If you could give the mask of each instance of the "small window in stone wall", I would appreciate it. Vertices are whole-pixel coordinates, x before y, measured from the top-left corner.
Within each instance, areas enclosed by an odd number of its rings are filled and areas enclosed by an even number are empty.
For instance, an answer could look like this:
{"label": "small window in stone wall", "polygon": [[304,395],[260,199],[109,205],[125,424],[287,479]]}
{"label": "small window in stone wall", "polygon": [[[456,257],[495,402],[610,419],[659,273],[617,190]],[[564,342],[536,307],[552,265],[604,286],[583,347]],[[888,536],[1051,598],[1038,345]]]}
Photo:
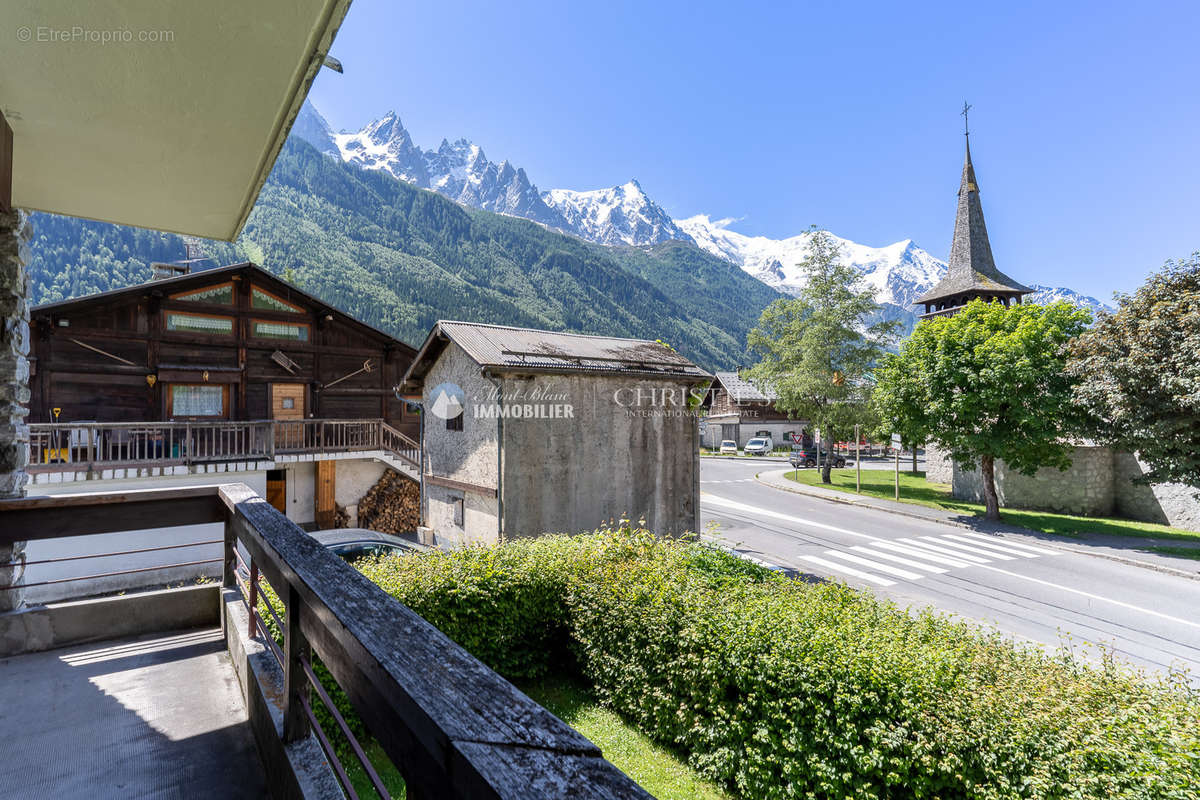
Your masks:
{"label": "small window in stone wall", "polygon": [[458,527],[464,527],[464,497],[456,497],[451,500],[453,512],[453,524]]}
{"label": "small window in stone wall", "polygon": [[450,431],[463,431],[463,421],[465,414],[457,414],[457,416],[446,419],[446,429]]}

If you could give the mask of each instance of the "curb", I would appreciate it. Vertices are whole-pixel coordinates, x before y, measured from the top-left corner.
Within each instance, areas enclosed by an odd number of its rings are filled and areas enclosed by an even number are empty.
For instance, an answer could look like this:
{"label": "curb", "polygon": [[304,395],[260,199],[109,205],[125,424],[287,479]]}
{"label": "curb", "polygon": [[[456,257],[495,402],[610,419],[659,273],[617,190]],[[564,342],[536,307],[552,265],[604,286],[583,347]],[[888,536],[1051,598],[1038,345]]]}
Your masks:
{"label": "curb", "polygon": [[[1034,537],[1039,543],[1065,552],[1100,558],[1192,580],[1200,581],[1200,573],[1188,571],[1122,556],[1088,551],[1056,539],[1043,539],[1044,534],[1024,528],[1002,525],[991,525],[994,531]],[[755,473],[756,482],[774,489],[841,504],[882,511],[910,518],[978,532],[979,527],[954,520],[924,515],[860,500],[846,499],[810,491],[797,487],[784,486],[764,480],[761,473]]]}

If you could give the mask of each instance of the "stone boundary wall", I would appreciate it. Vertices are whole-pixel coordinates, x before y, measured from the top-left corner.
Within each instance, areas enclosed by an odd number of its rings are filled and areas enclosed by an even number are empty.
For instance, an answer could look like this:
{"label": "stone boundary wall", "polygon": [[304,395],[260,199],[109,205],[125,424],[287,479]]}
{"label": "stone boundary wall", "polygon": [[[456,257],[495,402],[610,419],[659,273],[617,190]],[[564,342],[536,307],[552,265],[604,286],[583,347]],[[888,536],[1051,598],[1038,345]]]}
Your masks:
{"label": "stone boundary wall", "polygon": [[[1009,469],[1003,461],[997,461],[995,472],[997,493],[1002,506],[1090,516],[1114,516],[1169,525],[1190,530],[1200,530],[1200,491],[1180,484],[1141,485],[1133,482],[1146,472],[1146,467],[1131,454],[1099,446],[1077,446],[1072,450],[1072,467],[1061,471],[1054,468],[1042,468],[1033,476],[1026,476]],[[953,498],[983,503],[982,480],[978,466],[968,468],[952,461],[943,453],[932,448],[927,451],[927,480],[951,484]]]}

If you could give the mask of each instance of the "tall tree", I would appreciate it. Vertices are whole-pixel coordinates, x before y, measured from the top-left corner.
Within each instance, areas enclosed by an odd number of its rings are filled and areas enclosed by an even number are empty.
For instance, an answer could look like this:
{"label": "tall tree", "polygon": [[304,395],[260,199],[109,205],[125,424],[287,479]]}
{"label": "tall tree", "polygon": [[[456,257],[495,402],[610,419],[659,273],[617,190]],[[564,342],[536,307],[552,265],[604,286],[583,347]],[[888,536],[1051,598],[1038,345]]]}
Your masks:
{"label": "tall tree", "polygon": [[1156,482],[1175,481],[1200,487],[1200,251],[1180,262],[1168,262],[1160,273],[1154,274],[1132,295],[1118,295],[1118,311],[1101,316],[1094,326],[1072,343],[1068,369],[1081,380],[1074,395],[1097,422],[1092,432],[1096,438],[1139,455],[1151,469],[1143,479]]}
{"label": "tall tree", "polygon": [[922,320],[897,353],[887,356],[879,368],[873,402],[879,414],[909,441],[933,441],[949,452],[954,461],[981,466],[987,519],[999,520],[999,503],[994,480],[995,461],[1002,458],[1010,468],[1032,476],[1041,466],[1070,467],[1070,438],[1083,428],[1086,416],[1071,398],[1075,379],[1065,371],[1067,343],[1086,329],[1091,314],[1061,301],[1052,305],[1019,304],[1011,307],[974,300],[956,315]]}
{"label": "tall tree", "polygon": [[[797,297],[777,300],[766,308],[747,338],[748,350],[761,360],[747,371],[747,378],[758,385],[771,387],[777,395],[776,408],[816,424],[825,443],[836,442],[836,431],[844,431],[864,414],[869,397],[871,372],[890,342],[897,323],[878,319],[879,306],[857,270],[841,262],[839,245],[827,232],[812,230],[807,251],[799,266],[805,271],[806,282]],[[822,482],[830,483],[831,460],[827,457],[822,467]]]}

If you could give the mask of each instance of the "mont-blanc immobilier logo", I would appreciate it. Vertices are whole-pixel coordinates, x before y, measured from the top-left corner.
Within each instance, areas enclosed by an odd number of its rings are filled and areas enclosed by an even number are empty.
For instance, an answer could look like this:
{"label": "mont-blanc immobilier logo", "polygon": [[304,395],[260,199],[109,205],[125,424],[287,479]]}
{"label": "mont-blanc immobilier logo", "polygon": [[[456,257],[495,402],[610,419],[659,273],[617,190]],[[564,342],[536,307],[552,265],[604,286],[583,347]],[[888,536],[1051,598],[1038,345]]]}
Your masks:
{"label": "mont-blanc immobilier logo", "polygon": [[461,416],[465,409],[465,393],[459,386],[453,383],[446,382],[438,385],[434,388],[431,395],[433,399],[430,409],[431,413],[440,418],[448,420]]}

